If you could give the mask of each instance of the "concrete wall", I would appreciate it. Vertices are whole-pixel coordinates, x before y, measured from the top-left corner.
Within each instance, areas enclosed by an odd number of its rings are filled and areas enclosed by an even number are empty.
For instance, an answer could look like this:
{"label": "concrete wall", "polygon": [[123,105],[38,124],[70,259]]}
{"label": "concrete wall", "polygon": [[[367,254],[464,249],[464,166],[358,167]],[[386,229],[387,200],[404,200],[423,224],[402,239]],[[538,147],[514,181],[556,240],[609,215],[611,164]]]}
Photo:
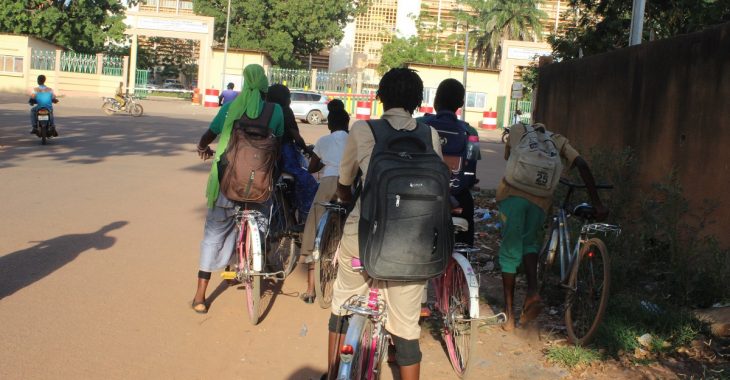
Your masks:
{"label": "concrete wall", "polygon": [[23,72],[8,72],[0,71],[0,92],[22,92],[26,91],[25,86],[25,77],[30,61],[30,57],[26,57],[28,45],[28,37],[3,34],[0,34],[0,55],[19,57],[23,57]]}
{"label": "concrete wall", "polygon": [[[696,207],[706,198],[719,202],[719,208],[714,215],[717,222],[709,228],[726,246],[730,244],[730,234],[725,233],[730,223],[730,203],[727,191],[730,180],[730,67],[730,23],[696,33],[644,44],[601,55],[541,67],[536,108],[533,114],[536,121],[543,122],[551,129],[562,133],[585,152],[594,145],[619,149],[629,146],[635,150],[640,167],[640,180],[645,190],[651,183],[664,179],[672,169],[677,169],[687,199]],[[643,189],[636,189],[638,195]]]}
{"label": "concrete wall", "polygon": [[[486,94],[486,103],[485,107],[479,108],[467,108],[466,121],[474,127],[478,127],[483,118],[483,112],[492,109],[496,109],[499,80],[499,72],[494,70],[470,69],[468,72],[466,88],[467,92],[480,92]],[[440,83],[444,80],[450,78],[456,79],[463,83],[463,68],[433,65],[409,64],[409,67],[417,70],[424,84],[424,88],[432,88],[434,93]],[[427,105],[432,106],[431,103],[424,102],[424,106]]]}

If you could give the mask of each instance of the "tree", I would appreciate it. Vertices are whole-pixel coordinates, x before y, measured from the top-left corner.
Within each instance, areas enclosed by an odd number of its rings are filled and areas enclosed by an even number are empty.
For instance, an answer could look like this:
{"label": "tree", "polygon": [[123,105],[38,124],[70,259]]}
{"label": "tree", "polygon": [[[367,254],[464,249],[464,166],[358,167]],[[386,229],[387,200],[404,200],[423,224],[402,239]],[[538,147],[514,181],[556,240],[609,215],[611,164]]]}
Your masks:
{"label": "tree", "polygon": [[[557,59],[570,59],[585,55],[591,55],[610,51],[628,46],[632,7],[632,0],[571,0],[569,14],[575,27],[568,28],[562,27],[558,34],[549,38]],[[653,0],[647,2],[644,17],[643,39],[648,40],[666,38],[680,34],[695,32],[712,25],[730,21],[730,1],[724,0]]]}
{"label": "tree", "polygon": [[154,37],[140,37],[137,63],[138,67],[154,69],[155,72],[160,72],[162,77],[171,78],[176,78],[182,73],[187,84],[190,85],[190,80],[197,75],[200,44],[200,42],[195,40],[183,40],[170,38]]}
{"label": "tree", "polygon": [[541,40],[542,30],[541,20],[547,18],[547,14],[537,7],[540,0],[462,0],[461,3],[467,6],[471,11],[462,11],[457,13],[457,19],[465,23],[469,29],[476,29],[476,32],[470,33],[470,38],[473,38],[474,44],[472,52],[476,57],[477,66],[492,68],[497,68],[501,58],[501,52],[502,41],[506,39],[517,40],[528,40],[537,41]]}
{"label": "tree", "polygon": [[123,21],[125,8],[119,0],[0,0],[0,32],[20,34],[25,34],[45,39],[78,52],[95,53],[104,50],[105,44],[110,41],[123,42],[126,27]]}
{"label": "tree", "polygon": [[[336,45],[342,38],[344,25],[362,8],[361,1],[345,0],[231,0],[231,9],[229,47],[266,50],[276,63],[285,67],[299,66],[301,64],[296,57],[319,53],[325,47]],[[222,43],[225,38],[227,0],[193,0],[195,13],[215,17],[215,35],[218,42]]]}
{"label": "tree", "polygon": [[415,37],[403,38],[395,37],[388,43],[383,46],[381,60],[377,70],[381,75],[392,68],[401,67],[408,63],[423,63],[427,64],[458,65],[463,64],[463,55],[454,55],[453,52],[449,53],[441,53],[432,51],[432,46],[434,46],[434,41]]}

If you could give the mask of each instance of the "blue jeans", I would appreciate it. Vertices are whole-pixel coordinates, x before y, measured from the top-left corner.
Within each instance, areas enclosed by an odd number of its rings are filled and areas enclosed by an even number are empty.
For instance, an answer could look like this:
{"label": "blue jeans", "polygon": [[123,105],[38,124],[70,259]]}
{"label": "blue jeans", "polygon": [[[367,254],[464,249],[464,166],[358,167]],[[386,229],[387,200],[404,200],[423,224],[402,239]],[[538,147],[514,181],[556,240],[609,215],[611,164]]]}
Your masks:
{"label": "blue jeans", "polygon": [[305,221],[311,207],[318,188],[318,184],[315,178],[305,169],[301,166],[301,155],[293,143],[284,143],[282,146],[282,170],[287,173],[291,174],[295,179],[295,196],[296,206],[299,212],[299,221]]}

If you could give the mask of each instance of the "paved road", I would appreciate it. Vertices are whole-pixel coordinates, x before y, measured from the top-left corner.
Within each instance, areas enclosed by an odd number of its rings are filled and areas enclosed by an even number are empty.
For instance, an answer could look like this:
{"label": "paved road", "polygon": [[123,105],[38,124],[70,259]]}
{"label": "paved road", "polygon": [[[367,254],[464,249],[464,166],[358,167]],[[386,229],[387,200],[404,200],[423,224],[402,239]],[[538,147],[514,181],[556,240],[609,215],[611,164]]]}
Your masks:
{"label": "paved road", "polygon": [[[23,96],[0,95],[0,249],[0,378],[175,378],[314,379],[324,370],[327,311],[298,301],[298,292],[305,285],[302,265],[283,285],[272,289],[273,305],[259,326],[250,326],[244,313],[244,290],[219,286],[220,281],[213,277],[210,313],[199,316],[190,310],[204,215],[204,188],[209,166],[196,158],[195,143],[216,111],[176,101],[143,101],[146,114],[138,119],[123,115],[105,116],[100,112],[100,98],[62,99],[55,111],[61,137],[42,147],[38,138],[28,134],[28,107]],[[520,359],[535,362],[513,373],[491,362],[514,342],[481,340],[479,349],[487,359],[481,361],[477,373],[506,378],[517,372],[527,376],[540,369],[539,354],[524,353]],[[440,344],[424,328],[424,379],[455,378]],[[497,183],[501,164],[501,145],[486,143],[482,146],[486,164],[479,173],[484,188]],[[301,125],[306,140],[312,141],[327,132],[324,126]]]}

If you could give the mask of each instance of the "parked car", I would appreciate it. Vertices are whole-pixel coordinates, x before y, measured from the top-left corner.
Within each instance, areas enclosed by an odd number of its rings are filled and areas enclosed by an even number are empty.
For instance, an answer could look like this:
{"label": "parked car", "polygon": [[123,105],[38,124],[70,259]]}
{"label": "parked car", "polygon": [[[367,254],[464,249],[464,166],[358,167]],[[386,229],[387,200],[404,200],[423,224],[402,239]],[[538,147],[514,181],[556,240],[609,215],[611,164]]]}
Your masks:
{"label": "parked car", "polygon": [[150,90],[156,90],[160,88],[161,87],[156,84],[152,83],[147,83],[145,87]]}
{"label": "parked car", "polygon": [[326,121],[328,114],[327,104],[329,100],[325,95],[315,92],[307,91],[291,90],[291,108],[296,118],[303,120],[311,124],[320,124]]}
{"label": "parked car", "polygon": [[184,87],[180,81],[176,79],[166,79],[163,84],[162,88],[165,89],[184,89]]}

